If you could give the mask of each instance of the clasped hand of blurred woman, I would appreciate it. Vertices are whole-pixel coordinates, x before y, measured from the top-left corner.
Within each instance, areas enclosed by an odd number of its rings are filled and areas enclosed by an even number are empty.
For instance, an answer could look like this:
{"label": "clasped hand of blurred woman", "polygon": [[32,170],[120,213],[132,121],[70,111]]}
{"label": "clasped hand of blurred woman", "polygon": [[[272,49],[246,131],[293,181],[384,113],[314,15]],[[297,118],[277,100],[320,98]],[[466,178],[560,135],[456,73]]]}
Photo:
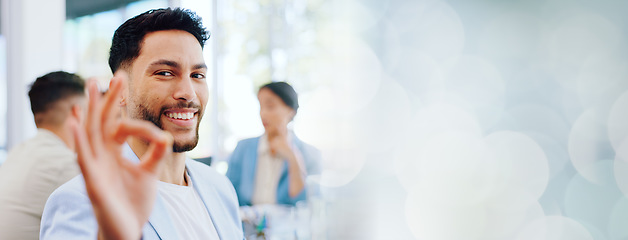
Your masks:
{"label": "clasped hand of blurred woman", "polygon": [[300,158],[296,156],[298,154],[298,149],[294,148],[289,142],[287,125],[283,125],[275,127],[267,131],[267,135],[269,143],[269,147],[272,154],[276,157],[289,160],[293,160],[293,158],[297,158],[298,161]]}

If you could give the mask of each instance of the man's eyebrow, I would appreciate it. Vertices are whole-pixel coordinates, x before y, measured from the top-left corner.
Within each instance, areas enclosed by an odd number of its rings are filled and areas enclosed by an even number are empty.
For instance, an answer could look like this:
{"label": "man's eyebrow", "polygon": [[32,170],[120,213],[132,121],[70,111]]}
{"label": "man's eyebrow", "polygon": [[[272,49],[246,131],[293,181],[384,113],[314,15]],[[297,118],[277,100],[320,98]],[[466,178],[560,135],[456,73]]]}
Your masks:
{"label": "man's eyebrow", "polygon": [[169,60],[162,59],[154,62],[149,65],[151,66],[162,65],[166,65],[174,68],[178,68],[180,66],[177,62]]}
{"label": "man's eyebrow", "polygon": [[193,66],[193,69],[207,69],[207,65],[204,63],[199,63],[201,64],[197,64]]}
{"label": "man's eyebrow", "polygon": [[[161,59],[162,60],[158,60],[150,64],[150,66],[165,65],[175,68],[179,68],[181,66],[177,62],[169,60]],[[204,63],[200,63],[195,65],[194,65],[192,69],[206,69],[208,68],[206,64]]]}

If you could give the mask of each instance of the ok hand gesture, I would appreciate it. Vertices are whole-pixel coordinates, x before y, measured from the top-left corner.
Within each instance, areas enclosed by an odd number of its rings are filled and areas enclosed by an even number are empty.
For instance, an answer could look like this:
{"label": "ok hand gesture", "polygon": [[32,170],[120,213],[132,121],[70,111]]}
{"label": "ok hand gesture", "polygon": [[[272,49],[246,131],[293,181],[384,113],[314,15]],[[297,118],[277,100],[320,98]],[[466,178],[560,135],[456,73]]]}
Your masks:
{"label": "ok hand gesture", "polygon": [[[76,140],[76,149],[78,156],[78,162],[84,178],[87,192],[92,204],[99,227],[98,239],[140,239],[142,228],[147,221],[154,205],[156,194],[156,175],[163,163],[164,157],[172,153],[172,136],[158,128],[150,122],[133,119],[120,119],[118,115],[120,108],[117,104],[120,98],[122,84],[126,84],[126,74],[118,73],[111,81],[109,92],[102,98],[94,81],[88,82],[89,100],[88,113],[85,126],[74,125],[73,129]],[[144,155],[140,157],[140,163],[135,165],[122,156],[122,147],[129,136],[139,138],[149,143],[148,149]]]}

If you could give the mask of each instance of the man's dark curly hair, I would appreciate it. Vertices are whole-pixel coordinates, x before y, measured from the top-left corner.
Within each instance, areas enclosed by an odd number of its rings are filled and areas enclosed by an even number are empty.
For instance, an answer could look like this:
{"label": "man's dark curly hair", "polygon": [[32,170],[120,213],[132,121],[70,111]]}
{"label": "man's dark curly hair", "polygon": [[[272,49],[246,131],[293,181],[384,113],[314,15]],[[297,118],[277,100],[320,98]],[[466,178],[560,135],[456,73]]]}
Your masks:
{"label": "man's dark curly hair", "polygon": [[201,18],[192,11],[187,9],[175,8],[176,9],[167,8],[165,9],[156,9],[150,10],[128,20],[124,23],[116,30],[112,39],[112,44],[110,50],[109,64],[113,74],[121,67],[128,67],[135,58],[139,56],[141,45],[146,34],[157,31],[166,30],[182,30],[190,33],[197,39],[202,48],[211,35],[209,33],[202,24]]}

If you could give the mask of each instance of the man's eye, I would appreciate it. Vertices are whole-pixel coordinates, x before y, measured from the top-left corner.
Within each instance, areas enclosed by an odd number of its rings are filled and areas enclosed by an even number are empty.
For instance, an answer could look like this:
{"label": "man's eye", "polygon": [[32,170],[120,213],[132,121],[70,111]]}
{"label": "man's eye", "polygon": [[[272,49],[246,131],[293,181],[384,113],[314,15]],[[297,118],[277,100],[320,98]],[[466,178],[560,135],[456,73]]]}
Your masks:
{"label": "man's eye", "polygon": [[161,72],[157,72],[156,75],[167,76],[172,76],[174,75],[170,72],[166,71],[159,71]]}
{"label": "man's eye", "polygon": [[193,76],[191,77],[199,79],[204,79],[205,77],[205,75],[204,74],[196,73],[191,75]]}

